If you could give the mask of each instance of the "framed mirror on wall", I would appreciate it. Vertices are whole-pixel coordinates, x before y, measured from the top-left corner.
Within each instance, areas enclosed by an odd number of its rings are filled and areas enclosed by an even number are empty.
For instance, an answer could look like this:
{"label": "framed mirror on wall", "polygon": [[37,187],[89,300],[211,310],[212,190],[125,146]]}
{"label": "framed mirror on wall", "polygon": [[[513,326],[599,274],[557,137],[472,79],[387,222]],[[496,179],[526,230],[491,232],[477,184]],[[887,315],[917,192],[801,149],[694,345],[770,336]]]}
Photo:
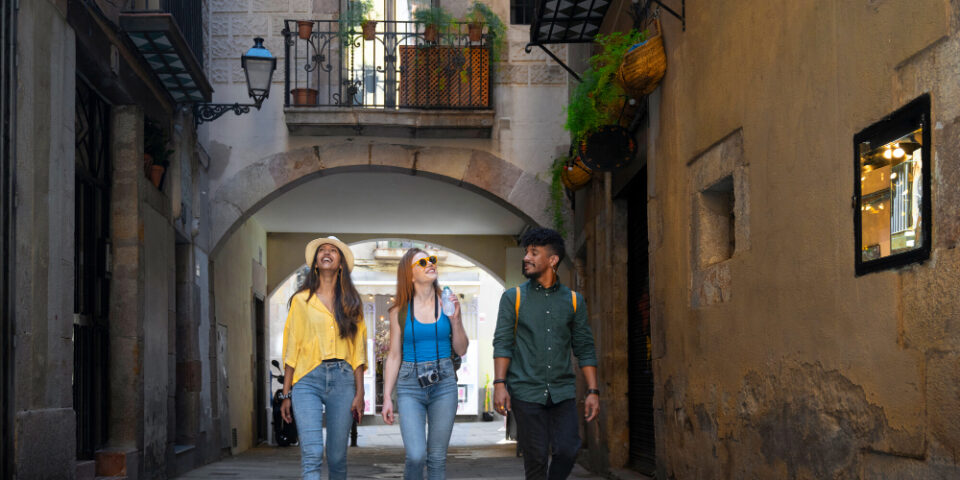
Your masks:
{"label": "framed mirror on wall", "polygon": [[931,142],[930,127],[931,97],[927,94],[916,99],[887,117],[854,135],[854,188],[855,268],[858,275],[924,261],[930,256],[932,226],[930,188]]}

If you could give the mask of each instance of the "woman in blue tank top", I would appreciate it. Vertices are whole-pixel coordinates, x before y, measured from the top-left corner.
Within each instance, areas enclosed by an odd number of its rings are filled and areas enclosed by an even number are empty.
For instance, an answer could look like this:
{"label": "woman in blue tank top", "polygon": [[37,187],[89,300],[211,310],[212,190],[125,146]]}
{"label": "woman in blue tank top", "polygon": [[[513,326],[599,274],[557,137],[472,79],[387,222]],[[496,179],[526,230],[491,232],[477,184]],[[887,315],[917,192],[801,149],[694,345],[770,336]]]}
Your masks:
{"label": "woman in blue tank top", "polygon": [[461,321],[460,304],[454,296],[455,313],[449,318],[440,309],[441,293],[437,279],[436,256],[431,256],[421,249],[413,248],[405,253],[398,267],[396,303],[390,310],[390,348],[385,365],[382,415],[386,424],[393,424],[395,417],[392,395],[395,385],[397,389],[397,406],[406,456],[404,479],[423,479],[423,470],[426,465],[429,480],[441,480],[445,478],[445,460],[457,408],[457,378],[451,358],[453,353],[464,356],[469,343]]}

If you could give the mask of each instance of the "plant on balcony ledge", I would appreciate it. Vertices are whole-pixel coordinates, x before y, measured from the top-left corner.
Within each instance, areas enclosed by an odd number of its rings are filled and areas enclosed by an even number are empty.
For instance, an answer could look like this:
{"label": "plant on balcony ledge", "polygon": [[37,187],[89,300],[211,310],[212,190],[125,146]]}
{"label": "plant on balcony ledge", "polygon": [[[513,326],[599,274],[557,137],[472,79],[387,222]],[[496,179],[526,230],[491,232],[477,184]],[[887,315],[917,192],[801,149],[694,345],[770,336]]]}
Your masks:
{"label": "plant on balcony ledge", "polygon": [[371,13],[374,9],[372,0],[348,0],[346,10],[342,12],[338,20],[339,28],[338,34],[343,44],[349,43],[352,34],[356,32],[358,27],[362,28],[363,24],[369,21]]}
{"label": "plant on balcony ledge", "polygon": [[419,9],[414,12],[414,18],[417,23],[424,25],[424,41],[434,43],[438,42],[440,32],[447,29],[454,18],[445,10],[441,7],[431,7],[424,9]]}
{"label": "plant on balcony ledge", "polygon": [[150,163],[147,165],[148,177],[155,187],[159,188],[163,179],[165,171],[169,166],[169,157],[174,151],[167,148],[169,137],[162,127],[151,120],[147,120],[144,125],[144,150],[145,164]]}
{"label": "plant on balcony ledge", "polygon": [[466,16],[466,21],[469,22],[468,29],[471,42],[477,42],[481,40],[482,26],[485,22],[488,26],[488,30],[490,39],[491,61],[496,63],[501,61],[501,54],[506,44],[506,26],[498,15],[486,4],[475,0]]}

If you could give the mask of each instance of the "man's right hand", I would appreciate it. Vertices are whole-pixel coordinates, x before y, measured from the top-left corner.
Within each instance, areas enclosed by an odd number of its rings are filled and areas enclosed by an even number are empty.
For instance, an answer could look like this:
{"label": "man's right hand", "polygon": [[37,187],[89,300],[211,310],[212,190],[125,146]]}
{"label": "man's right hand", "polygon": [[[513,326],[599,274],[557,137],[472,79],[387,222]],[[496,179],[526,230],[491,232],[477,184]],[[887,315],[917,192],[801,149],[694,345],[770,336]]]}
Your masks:
{"label": "man's right hand", "polygon": [[502,415],[506,415],[506,412],[511,410],[511,402],[510,395],[505,386],[501,383],[495,384],[494,401],[495,410]]}
{"label": "man's right hand", "polygon": [[393,409],[392,400],[388,398],[385,398],[382,407],[381,411],[382,417],[385,423],[389,425],[393,424],[395,420]]}
{"label": "man's right hand", "polygon": [[281,415],[283,419],[286,423],[293,423],[293,418],[291,412],[292,404],[291,399],[287,398],[282,401],[281,410]]}

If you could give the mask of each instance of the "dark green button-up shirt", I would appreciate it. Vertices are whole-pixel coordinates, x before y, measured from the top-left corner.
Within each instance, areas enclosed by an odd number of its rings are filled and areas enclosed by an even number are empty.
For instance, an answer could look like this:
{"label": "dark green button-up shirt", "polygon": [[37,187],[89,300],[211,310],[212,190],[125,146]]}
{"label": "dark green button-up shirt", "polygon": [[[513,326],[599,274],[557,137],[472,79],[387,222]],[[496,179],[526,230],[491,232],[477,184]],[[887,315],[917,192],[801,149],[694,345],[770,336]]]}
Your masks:
{"label": "dark green button-up shirt", "polygon": [[506,380],[508,389],[512,397],[528,402],[546,404],[549,399],[556,403],[576,397],[575,374],[572,369],[570,351],[576,356],[580,367],[597,365],[593,336],[587,321],[587,309],[582,297],[577,293],[577,309],[574,313],[571,290],[558,282],[547,289],[534,280],[530,280],[519,287],[521,291],[521,302],[516,330],[514,336],[516,288],[506,289],[501,298],[493,344],[495,357],[511,358]]}

